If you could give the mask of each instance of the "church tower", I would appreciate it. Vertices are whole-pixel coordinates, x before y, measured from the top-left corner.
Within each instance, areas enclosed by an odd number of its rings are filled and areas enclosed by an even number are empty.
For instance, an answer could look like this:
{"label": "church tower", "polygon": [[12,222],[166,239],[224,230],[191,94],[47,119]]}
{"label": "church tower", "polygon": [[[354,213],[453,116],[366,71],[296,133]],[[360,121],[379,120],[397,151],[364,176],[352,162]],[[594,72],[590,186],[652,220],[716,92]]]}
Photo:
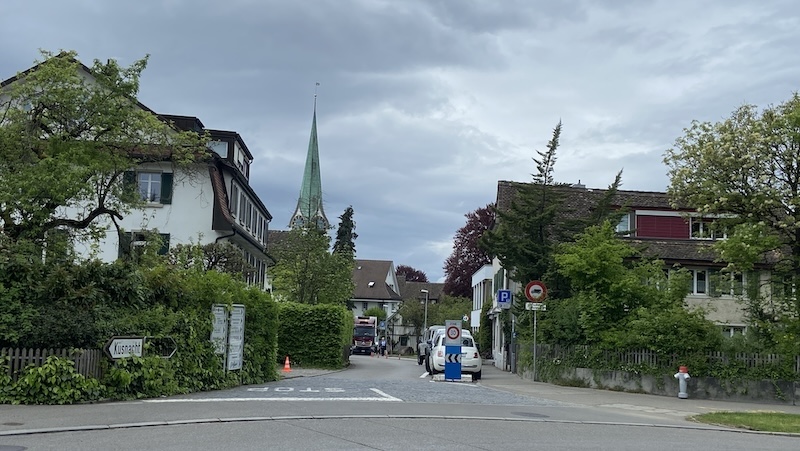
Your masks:
{"label": "church tower", "polygon": [[297,228],[314,224],[318,229],[327,230],[331,226],[324,212],[323,207],[319,155],[316,121],[316,91],[315,93],[312,126],[301,189],[296,209],[289,223],[289,228]]}

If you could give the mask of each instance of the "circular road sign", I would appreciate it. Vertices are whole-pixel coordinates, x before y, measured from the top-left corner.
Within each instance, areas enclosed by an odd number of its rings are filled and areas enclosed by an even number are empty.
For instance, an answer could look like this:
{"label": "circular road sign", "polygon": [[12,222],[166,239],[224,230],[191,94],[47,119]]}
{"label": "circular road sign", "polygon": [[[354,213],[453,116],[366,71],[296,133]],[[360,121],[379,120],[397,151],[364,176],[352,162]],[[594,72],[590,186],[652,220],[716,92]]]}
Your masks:
{"label": "circular road sign", "polygon": [[532,302],[543,302],[547,295],[547,291],[546,287],[542,281],[535,280],[528,283],[525,289],[525,294],[528,300]]}
{"label": "circular road sign", "polygon": [[460,336],[461,330],[460,332],[460,327],[451,325],[447,328],[446,333],[448,338],[452,340],[457,340]]}

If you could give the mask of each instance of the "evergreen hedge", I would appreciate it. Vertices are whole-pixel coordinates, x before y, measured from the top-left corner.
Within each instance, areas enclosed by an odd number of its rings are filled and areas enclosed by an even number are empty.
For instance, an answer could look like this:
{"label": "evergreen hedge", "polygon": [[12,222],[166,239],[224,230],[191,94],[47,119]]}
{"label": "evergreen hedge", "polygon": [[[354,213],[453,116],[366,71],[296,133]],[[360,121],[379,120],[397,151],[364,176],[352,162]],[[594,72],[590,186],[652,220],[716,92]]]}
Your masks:
{"label": "evergreen hedge", "polygon": [[278,360],[282,363],[287,355],[293,365],[311,366],[321,368],[342,368],[348,363],[346,359],[352,338],[354,321],[352,312],[345,307],[325,304],[313,305],[290,303],[279,303]]}

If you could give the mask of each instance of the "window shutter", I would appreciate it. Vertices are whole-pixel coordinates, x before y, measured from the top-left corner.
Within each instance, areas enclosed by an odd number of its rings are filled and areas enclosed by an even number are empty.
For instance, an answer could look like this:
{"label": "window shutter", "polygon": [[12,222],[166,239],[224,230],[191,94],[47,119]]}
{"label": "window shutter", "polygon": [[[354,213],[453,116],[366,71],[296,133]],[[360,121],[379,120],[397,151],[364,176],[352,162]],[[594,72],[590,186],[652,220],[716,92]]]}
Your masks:
{"label": "window shutter", "polygon": [[123,182],[122,188],[125,195],[135,196],[132,194],[138,192],[138,188],[136,180],[136,175],[134,171],[124,171],[122,180]]}
{"label": "window shutter", "polygon": [[118,258],[125,258],[130,255],[131,245],[131,233],[121,232],[119,234]]}
{"label": "window shutter", "polygon": [[172,204],[173,182],[173,173],[161,173],[161,183],[160,204]]}
{"label": "window shutter", "polygon": [[167,254],[169,250],[170,238],[170,234],[166,234],[162,233],[163,234],[159,234],[161,240],[161,244],[162,244],[158,251],[158,255],[165,255]]}

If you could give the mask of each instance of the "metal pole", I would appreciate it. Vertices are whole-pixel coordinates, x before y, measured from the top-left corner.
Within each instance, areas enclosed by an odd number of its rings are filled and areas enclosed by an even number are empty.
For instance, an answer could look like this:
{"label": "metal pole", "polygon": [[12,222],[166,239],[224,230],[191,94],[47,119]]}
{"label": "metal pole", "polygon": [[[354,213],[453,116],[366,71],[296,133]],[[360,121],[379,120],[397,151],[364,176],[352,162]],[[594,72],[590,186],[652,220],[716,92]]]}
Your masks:
{"label": "metal pole", "polygon": [[536,381],[537,379],[537,367],[536,369],[537,363],[537,339],[536,335],[537,327],[537,310],[534,310],[533,331],[533,380]]}
{"label": "metal pole", "polygon": [[509,356],[511,373],[516,374],[516,361],[515,338],[515,333],[516,335],[515,326],[515,316],[512,312],[512,328],[511,345],[509,351]]}
{"label": "metal pole", "polygon": [[427,315],[428,311],[429,293],[426,289],[425,291],[425,300],[424,313],[424,317],[423,333],[424,335],[427,331]]}

